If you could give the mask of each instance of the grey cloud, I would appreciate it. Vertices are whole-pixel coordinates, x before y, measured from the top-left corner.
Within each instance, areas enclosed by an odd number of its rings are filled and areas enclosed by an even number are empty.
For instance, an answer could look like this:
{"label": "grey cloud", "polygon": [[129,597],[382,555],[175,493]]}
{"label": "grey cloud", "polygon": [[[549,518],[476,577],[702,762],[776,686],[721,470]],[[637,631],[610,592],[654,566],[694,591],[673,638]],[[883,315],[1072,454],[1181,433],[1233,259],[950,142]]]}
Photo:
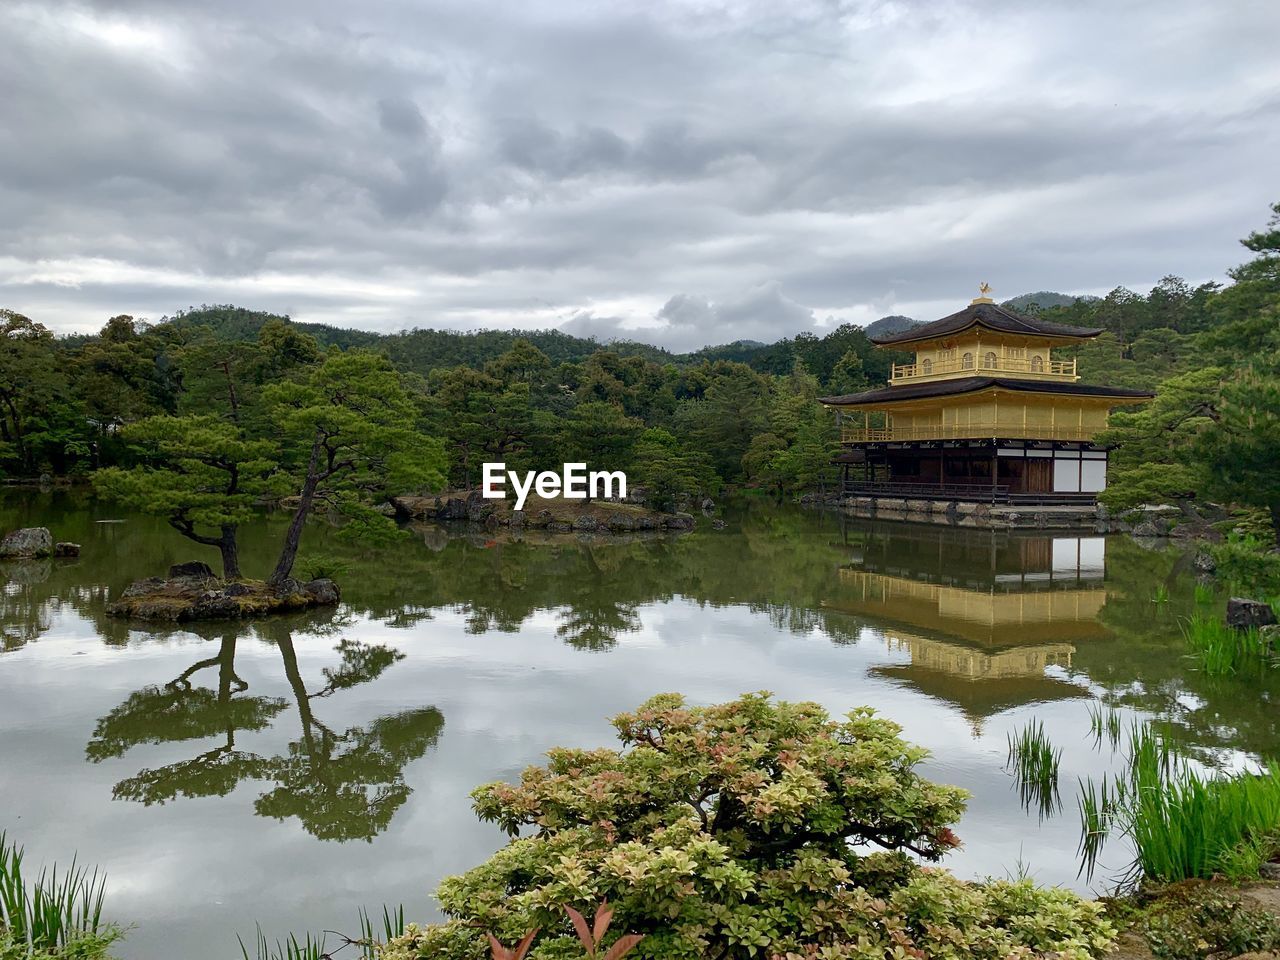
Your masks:
{"label": "grey cloud", "polygon": [[426,121],[418,105],[411,100],[400,97],[389,97],[378,100],[379,122],[382,129],[391,134],[411,139],[422,137],[428,130]]}
{"label": "grey cloud", "polygon": [[985,278],[1009,296],[1026,290],[1103,291],[1119,283],[1141,288],[1171,271],[1204,281],[1242,258],[1235,240],[1260,224],[1276,190],[1269,172],[1280,147],[1280,69],[1266,40],[1280,30],[1280,6],[1255,3],[1222,18],[1191,1],[1005,6],[994,0],[922,8],[864,3],[765,8],[729,3],[714,15],[679,5],[367,3],[150,0],[1,4],[0,133],[13,148],[0,153],[0,302],[63,329],[92,328],[117,311],[159,315],[192,302],[222,299],[367,328],[565,325],[684,346],[744,337],[769,340],[815,325],[814,316],[866,319],[961,301]]}

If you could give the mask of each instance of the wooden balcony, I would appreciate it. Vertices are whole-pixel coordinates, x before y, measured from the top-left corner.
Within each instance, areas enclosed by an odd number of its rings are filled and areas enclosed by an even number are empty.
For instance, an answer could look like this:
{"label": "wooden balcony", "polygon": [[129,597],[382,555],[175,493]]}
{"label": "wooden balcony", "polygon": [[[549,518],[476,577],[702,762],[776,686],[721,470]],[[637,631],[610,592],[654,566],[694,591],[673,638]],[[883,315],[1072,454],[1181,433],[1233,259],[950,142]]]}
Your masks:
{"label": "wooden balcony", "polygon": [[997,357],[994,361],[981,358],[968,360],[929,361],[907,364],[893,364],[889,383],[895,384],[943,379],[959,376],[1000,376],[1057,381],[1074,381],[1078,379],[1075,360],[1048,360],[1036,361],[1024,358]]}
{"label": "wooden balcony", "polygon": [[1091,427],[1015,425],[991,423],[948,425],[865,427],[842,427],[842,443],[853,443],[970,439],[1015,439],[1089,441],[1096,435],[1098,429]]}

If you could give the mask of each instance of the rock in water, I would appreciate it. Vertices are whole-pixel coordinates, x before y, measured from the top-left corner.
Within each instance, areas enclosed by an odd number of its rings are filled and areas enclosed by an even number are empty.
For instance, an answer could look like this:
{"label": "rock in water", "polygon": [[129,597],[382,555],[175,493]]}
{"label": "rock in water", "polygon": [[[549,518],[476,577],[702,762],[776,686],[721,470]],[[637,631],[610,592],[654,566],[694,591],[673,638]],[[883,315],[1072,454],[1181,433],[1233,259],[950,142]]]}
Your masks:
{"label": "rock in water", "polygon": [[340,592],[338,586],[333,580],[326,578],[321,578],[304,583],[302,590],[307,595],[318,605],[330,605],[337,604],[340,599]]}
{"label": "rock in water", "polygon": [[1216,570],[1216,562],[1211,554],[1206,551],[1200,551],[1194,557],[1192,561],[1192,567],[1197,573],[1213,574]]}
{"label": "rock in water", "polygon": [[50,531],[42,526],[34,528],[24,528],[13,531],[0,540],[0,559],[25,559],[51,556],[53,552],[53,540]]}
{"label": "rock in water", "polygon": [[1242,629],[1264,626],[1277,623],[1277,619],[1274,612],[1268,603],[1251,599],[1239,598],[1229,598],[1226,613],[1226,624],[1231,627]]}
{"label": "rock in water", "polygon": [[213,570],[208,564],[201,561],[191,561],[172,565],[167,576],[171,578],[188,577],[206,579],[213,579],[215,575]]}
{"label": "rock in water", "polygon": [[56,557],[79,557],[81,550],[80,544],[69,542],[57,542],[54,546],[53,555]]}

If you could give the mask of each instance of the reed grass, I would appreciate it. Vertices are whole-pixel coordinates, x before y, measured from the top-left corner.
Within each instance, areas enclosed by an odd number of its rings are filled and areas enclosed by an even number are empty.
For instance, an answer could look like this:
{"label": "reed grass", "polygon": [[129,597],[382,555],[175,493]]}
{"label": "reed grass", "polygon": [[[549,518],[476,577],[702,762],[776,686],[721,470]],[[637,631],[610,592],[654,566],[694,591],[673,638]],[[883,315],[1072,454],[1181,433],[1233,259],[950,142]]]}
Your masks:
{"label": "reed grass", "polygon": [[1236,880],[1257,876],[1261,863],[1266,861],[1274,850],[1280,825],[1280,766],[1272,764],[1262,775],[1240,774],[1224,778],[1204,779],[1190,769],[1183,769],[1168,781],[1138,785],[1128,824],[1138,852],[1138,862],[1144,876],[1166,882],[1224,874]]}
{"label": "reed grass", "polygon": [[1203,584],[1196,584],[1194,588],[1194,603],[1198,606],[1205,606],[1213,604],[1215,600],[1215,594],[1212,588]]}
{"label": "reed grass", "polygon": [[273,945],[258,925],[254,941],[255,953],[251,955],[248,948],[241,939],[237,937],[242,953],[243,960],[326,960],[330,955],[326,950],[326,941],[323,935],[314,940],[308,932],[302,941],[290,933],[284,941],[277,939]]}
{"label": "reed grass", "polygon": [[1095,743],[1095,748],[1101,748],[1104,743],[1108,744],[1113,751],[1119,748],[1123,733],[1122,716],[1120,712],[1113,707],[1104,707],[1100,704],[1090,704],[1089,709],[1090,727]]}
{"label": "reed grass", "polygon": [[1058,780],[1062,750],[1052,746],[1040,721],[1032,720],[1016,735],[1011,732],[1008,736],[1008,755],[1006,767],[1015,774],[1021,802],[1026,810],[1036,807],[1041,818],[1051,816],[1060,809],[1060,798],[1058,792]]}
{"label": "reed grass", "polygon": [[[300,940],[294,933],[281,940],[270,941],[258,924],[252,942],[253,954],[241,938],[237,937],[241,950],[243,960],[328,960],[350,946],[358,951],[350,956],[364,960],[376,960],[381,954],[381,948],[389,941],[403,934],[405,927],[405,912],[402,904],[393,909],[384,905],[377,923],[364,907],[358,909],[359,936],[353,937],[329,931],[317,936],[307,933]],[[328,945],[331,935],[337,944],[332,950]]]}
{"label": "reed grass", "polygon": [[1257,628],[1239,629],[1227,626],[1222,620],[1196,612],[1182,624],[1182,632],[1190,649],[1206,675],[1213,677],[1233,676],[1246,671],[1252,672],[1265,668],[1269,660],[1268,651]]}
{"label": "reed grass", "polygon": [[1169,883],[1222,874],[1237,880],[1257,876],[1260,866],[1280,849],[1280,765],[1270,764],[1262,774],[1246,773],[1217,777],[1197,771],[1166,739],[1155,734],[1149,726],[1135,725],[1131,731],[1124,772],[1115,777],[1081,781],[1079,799],[1081,822],[1081,874],[1093,875],[1104,840],[1118,830],[1132,841],[1136,857],[1122,880],[1130,882],[1143,878]]}
{"label": "reed grass", "polygon": [[29,883],[24,873],[24,850],[15,843],[10,843],[5,832],[0,832],[0,929],[12,944],[24,945],[29,953],[61,951],[76,944],[83,948],[78,955],[92,956],[84,942],[93,939],[103,950],[121,935],[120,930],[102,921],[106,877],[96,869],[91,870],[78,864],[75,857],[66,869],[60,871],[56,864],[41,869],[33,884]]}
{"label": "reed grass", "polygon": [[1167,604],[1170,600],[1169,588],[1166,584],[1161,583],[1157,585],[1151,601],[1158,604]]}

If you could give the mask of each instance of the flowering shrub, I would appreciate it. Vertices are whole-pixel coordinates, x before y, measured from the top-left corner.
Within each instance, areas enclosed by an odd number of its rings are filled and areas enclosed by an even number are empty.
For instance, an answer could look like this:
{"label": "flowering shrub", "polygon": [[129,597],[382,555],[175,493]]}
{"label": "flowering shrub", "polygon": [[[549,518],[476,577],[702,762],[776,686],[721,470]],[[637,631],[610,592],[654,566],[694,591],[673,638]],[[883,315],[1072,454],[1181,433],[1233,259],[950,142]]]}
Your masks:
{"label": "flowering shrub", "polygon": [[444,880],[437,894],[450,921],[427,927],[412,926],[386,949],[383,960],[483,960],[490,935],[512,944],[533,928],[542,928],[529,960],[582,957],[563,907],[608,901],[616,913],[616,928],[643,936],[632,956],[649,960],[784,958],[791,960],[884,960],[888,958],[1018,958],[1047,954],[1079,960],[1101,954],[1115,934],[1096,906],[1062,890],[1039,890],[1028,881],[968,885],[907,855],[935,861],[959,842],[950,828],[964,810],[965,792],[924,780],[914,771],[926,752],[899,739],[900,727],[862,707],[838,722],[816,704],[776,702],[759,693],[717,706],[691,709],[678,694],[660,695],[613,720],[625,750],[552,750],[547,766],[526,769],[519,784],[491,783],[473,792],[477,813],[512,833],[512,841],[471,872]]}

